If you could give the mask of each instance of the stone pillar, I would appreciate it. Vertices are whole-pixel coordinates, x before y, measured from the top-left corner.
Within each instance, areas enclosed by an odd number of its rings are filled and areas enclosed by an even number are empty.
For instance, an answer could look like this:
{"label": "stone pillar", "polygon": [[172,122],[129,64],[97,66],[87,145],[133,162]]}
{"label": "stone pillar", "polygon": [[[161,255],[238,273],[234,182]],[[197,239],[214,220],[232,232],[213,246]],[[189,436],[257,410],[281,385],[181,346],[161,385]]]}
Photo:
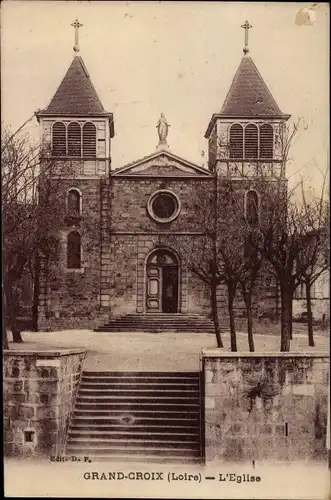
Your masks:
{"label": "stone pillar", "polygon": [[111,266],[110,229],[109,225],[111,205],[110,204],[110,184],[108,178],[100,178],[100,204],[101,208],[100,221],[101,229],[100,227],[101,235],[101,259],[100,266],[101,264],[100,282],[100,308],[102,312],[106,314],[110,312],[110,280]]}

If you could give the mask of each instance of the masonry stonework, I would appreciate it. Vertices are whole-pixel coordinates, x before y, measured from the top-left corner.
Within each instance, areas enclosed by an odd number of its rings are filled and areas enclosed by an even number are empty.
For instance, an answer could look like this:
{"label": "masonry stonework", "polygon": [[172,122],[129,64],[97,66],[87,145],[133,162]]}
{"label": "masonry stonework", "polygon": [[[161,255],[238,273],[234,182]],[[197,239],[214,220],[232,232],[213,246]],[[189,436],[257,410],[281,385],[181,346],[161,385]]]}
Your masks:
{"label": "masonry stonework", "polygon": [[328,411],[328,396],[329,362],[327,355],[317,353],[311,354],[294,353],[256,354],[219,353],[216,349],[204,349],[202,353],[202,365],[204,380],[205,406],[205,455],[207,464],[232,462],[273,461],[326,460],[326,442]]}
{"label": "masonry stonework", "polygon": [[18,456],[22,457],[60,455],[64,448],[68,424],[73,408],[86,351],[78,350],[61,350],[61,352],[42,351],[38,352],[24,351],[16,352],[4,351],[4,452],[6,456]]}

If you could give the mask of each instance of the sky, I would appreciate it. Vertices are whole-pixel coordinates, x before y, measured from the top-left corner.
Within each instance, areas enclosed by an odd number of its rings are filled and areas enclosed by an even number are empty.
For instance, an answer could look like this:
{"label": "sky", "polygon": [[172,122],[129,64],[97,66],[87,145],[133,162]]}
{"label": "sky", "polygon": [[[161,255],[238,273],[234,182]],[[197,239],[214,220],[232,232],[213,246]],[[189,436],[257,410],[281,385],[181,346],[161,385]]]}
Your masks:
{"label": "sky", "polygon": [[[2,121],[16,129],[37,110],[46,108],[73,59],[74,29],[71,25],[77,17],[83,26],[80,30],[80,52],[105,109],[114,114],[116,134],[112,143],[112,164],[115,169],[154,152],[158,141],[156,123],[162,111],[171,125],[167,142],[174,153],[200,165],[206,164],[208,146],[204,134],[212,114],[219,112],[243,54],[244,32],[241,26],[247,19],[252,26],[249,35],[250,54],[279,106],[294,122],[301,116],[307,125],[302,128],[292,148],[288,174],[292,186],[303,178],[307,189],[311,187],[318,191],[329,162],[329,4],[314,4],[314,21],[311,26],[295,24],[298,10],[313,4],[296,3],[171,2],[24,1],[6,0],[2,2],[1,56]],[[28,129],[32,135],[37,133],[37,122],[30,122]]]}

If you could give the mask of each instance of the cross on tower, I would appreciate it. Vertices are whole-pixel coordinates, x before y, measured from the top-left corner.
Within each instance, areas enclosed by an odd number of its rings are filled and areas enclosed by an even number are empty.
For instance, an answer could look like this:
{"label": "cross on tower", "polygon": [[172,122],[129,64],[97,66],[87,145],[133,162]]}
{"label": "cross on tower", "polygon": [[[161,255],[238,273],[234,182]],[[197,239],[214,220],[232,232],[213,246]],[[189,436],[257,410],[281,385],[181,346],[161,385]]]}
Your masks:
{"label": "cross on tower", "polygon": [[244,30],[245,28],[245,46],[243,50],[243,51],[245,55],[249,52],[248,43],[248,32],[251,27],[252,29],[252,26],[248,23],[247,19],[245,23],[245,24],[241,26]]}
{"label": "cross on tower", "polygon": [[79,52],[80,48],[79,47],[79,28],[83,26],[81,23],[80,24],[77,18],[74,23],[70,24],[75,28],[75,44],[73,48],[73,49],[75,52]]}

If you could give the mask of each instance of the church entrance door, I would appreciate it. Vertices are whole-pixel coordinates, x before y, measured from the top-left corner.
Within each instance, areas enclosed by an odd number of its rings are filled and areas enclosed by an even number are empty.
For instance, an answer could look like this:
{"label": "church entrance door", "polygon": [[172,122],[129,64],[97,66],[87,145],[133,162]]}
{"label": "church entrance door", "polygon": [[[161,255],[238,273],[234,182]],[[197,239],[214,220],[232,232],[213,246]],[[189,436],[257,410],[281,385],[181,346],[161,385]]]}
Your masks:
{"label": "church entrance door", "polygon": [[150,255],[147,262],[146,275],[146,312],[178,313],[178,289],[179,281],[178,262],[176,256],[168,250],[158,249]]}

